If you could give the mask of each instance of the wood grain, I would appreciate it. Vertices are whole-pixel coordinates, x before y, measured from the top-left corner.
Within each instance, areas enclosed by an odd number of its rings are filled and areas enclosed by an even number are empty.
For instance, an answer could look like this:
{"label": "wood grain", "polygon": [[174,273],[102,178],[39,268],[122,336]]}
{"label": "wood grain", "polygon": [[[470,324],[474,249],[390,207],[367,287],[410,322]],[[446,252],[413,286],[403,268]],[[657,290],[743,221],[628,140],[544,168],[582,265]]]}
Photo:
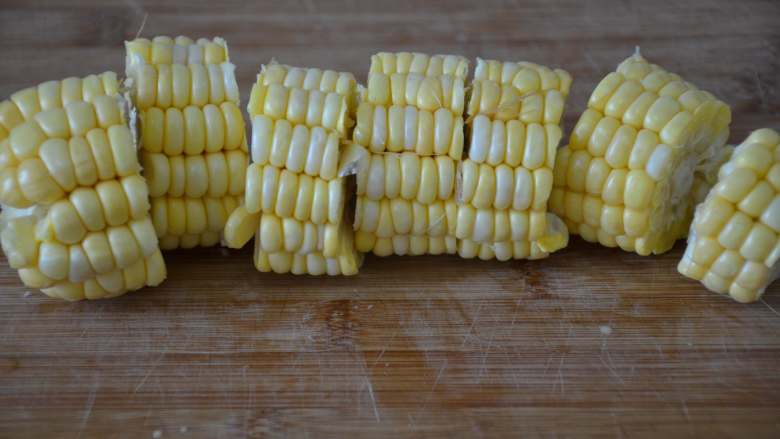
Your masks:
{"label": "wood grain", "polygon": [[[109,301],[71,304],[52,301],[23,288],[3,258],[0,264],[0,437],[26,438],[315,437],[493,437],[497,436],[780,437],[780,287],[772,286],[761,303],[744,306],[714,295],[675,273],[683,243],[666,255],[646,258],[575,241],[569,248],[544,261],[503,263],[462,260],[455,257],[369,258],[357,278],[314,278],[266,275],[253,271],[249,251],[210,249],[168,253],[169,280],[161,287]],[[349,70],[364,78],[373,51],[408,49],[510,59],[525,59],[568,69],[576,79],[566,118],[570,128],[596,82],[639,44],[646,56],[729,101],[734,111],[733,142],[755,128],[780,124],[780,4],[776,1],[542,1],[275,1],[259,2],[165,1],[3,1],[0,7],[0,96],[45,80],[123,67],[122,41],[136,34],[145,13],[150,14],[142,34],[222,35],[228,40],[245,96],[260,64],[274,57],[286,63]]]}

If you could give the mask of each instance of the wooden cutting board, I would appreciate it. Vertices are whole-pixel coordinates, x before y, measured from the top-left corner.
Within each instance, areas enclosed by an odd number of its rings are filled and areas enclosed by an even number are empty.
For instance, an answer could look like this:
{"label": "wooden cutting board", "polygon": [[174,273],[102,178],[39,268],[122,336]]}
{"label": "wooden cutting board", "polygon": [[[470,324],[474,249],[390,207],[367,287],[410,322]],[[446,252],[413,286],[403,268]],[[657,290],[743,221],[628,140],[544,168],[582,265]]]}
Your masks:
{"label": "wooden cutting board", "polygon": [[[252,269],[250,252],[206,249],[168,253],[169,279],[162,287],[107,301],[70,304],[52,300],[23,288],[4,258],[0,260],[0,438],[323,437],[367,436],[374,437],[617,436],[780,437],[780,284],[770,288],[762,302],[742,306],[711,293],[675,273],[683,243],[666,255],[646,258],[573,240],[570,247],[543,261],[485,262],[448,257],[368,258],[360,275],[352,278],[314,278],[259,274]],[[415,50],[532,61],[568,69],[576,79],[566,116],[570,128],[598,80],[639,45],[648,58],[677,72],[730,103],[734,111],[733,142],[760,126],[779,128],[780,4],[776,1],[516,1],[372,1],[166,2],[40,1],[4,0],[0,10],[0,96],[45,80],[123,67],[122,41],[135,35],[146,12],[149,16],[142,35],[222,35],[228,40],[245,96],[260,64],[274,57],[285,63],[349,70],[364,79],[370,54],[379,50]]]}

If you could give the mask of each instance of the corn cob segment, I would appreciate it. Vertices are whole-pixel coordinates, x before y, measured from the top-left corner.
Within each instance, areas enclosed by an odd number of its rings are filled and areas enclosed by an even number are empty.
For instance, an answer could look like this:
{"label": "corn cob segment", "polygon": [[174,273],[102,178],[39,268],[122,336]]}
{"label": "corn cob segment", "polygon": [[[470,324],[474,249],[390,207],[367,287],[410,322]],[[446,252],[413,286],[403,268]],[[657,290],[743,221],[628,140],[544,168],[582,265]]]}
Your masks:
{"label": "corn cob segment", "polygon": [[553,171],[557,148],[561,138],[560,121],[572,78],[563,70],[556,70],[530,63],[514,63],[478,59],[468,107],[467,125],[470,142],[467,158],[458,165],[456,199],[458,203],[456,226],[454,236],[459,239],[458,252],[464,258],[500,259],[541,258],[566,245],[569,235],[560,232],[560,219],[546,212],[548,200],[553,186]]}
{"label": "corn cob segment", "polygon": [[126,84],[139,111],[141,158],[151,197],[152,218],[163,250],[215,245],[231,212],[239,205],[238,201],[244,191],[249,152],[245,131],[245,122],[239,108],[239,92],[235,76],[235,66],[229,62],[227,43],[221,38],[193,40],[189,38],[160,36],[151,40],[141,39],[126,42]]}
{"label": "corn cob segment", "polygon": [[704,202],[696,207],[695,214],[688,236],[688,244],[684,255],[678,266],[678,270],[681,274],[701,282],[707,288],[715,292],[728,295],[739,302],[751,302],[759,300],[765,289],[780,274],[780,178],[780,134],[771,129],[760,129],[752,133],[734,152],[730,160],[720,168],[717,181]]}
{"label": "corn cob segment", "polygon": [[554,187],[550,200],[550,209],[563,218],[571,232],[581,235],[585,240],[646,255],[664,253],[687,232],[695,200],[691,195],[693,183],[711,185],[706,179],[720,163],[731,117],[729,108],[710,94],[648,62],[637,53],[623,62],[596,87],[583,114],[574,129],[568,145],[560,150],[554,173]]}
{"label": "corn cob segment", "polygon": [[368,153],[357,176],[357,200],[353,227],[356,232],[356,245],[360,251],[371,252],[380,256],[454,253],[458,250],[455,236],[458,206],[455,201],[457,169],[463,154],[464,140],[465,81],[468,73],[468,60],[458,56],[400,52],[396,53],[379,53],[372,56],[367,88],[361,91],[353,138],[355,143],[365,148]]}
{"label": "corn cob segment", "polygon": [[[53,81],[39,85],[39,96],[26,102],[25,120],[18,123],[0,143],[2,186],[0,200],[3,210],[0,220],[0,240],[12,267],[18,269],[21,280],[29,287],[43,289],[45,294],[70,300],[111,297],[149,285],[158,285],[165,278],[165,265],[159,254],[158,240],[149,216],[148,188],[140,173],[135,142],[126,120],[125,102],[117,96],[116,75],[104,74],[99,77],[93,75],[81,80],[70,78],[60,82]],[[41,102],[34,115],[29,110],[36,98]]]}
{"label": "corn cob segment", "polygon": [[252,120],[251,163],[247,169],[244,203],[231,214],[225,227],[224,240],[229,247],[240,248],[255,236],[255,266],[258,271],[265,272],[322,275],[356,274],[363,258],[355,250],[349,223],[344,221],[347,190],[346,175],[354,174],[366,159],[363,149],[345,142],[351,124],[356,96],[355,81],[352,74],[312,68],[293,67],[273,62],[263,67],[252,90],[247,110]]}

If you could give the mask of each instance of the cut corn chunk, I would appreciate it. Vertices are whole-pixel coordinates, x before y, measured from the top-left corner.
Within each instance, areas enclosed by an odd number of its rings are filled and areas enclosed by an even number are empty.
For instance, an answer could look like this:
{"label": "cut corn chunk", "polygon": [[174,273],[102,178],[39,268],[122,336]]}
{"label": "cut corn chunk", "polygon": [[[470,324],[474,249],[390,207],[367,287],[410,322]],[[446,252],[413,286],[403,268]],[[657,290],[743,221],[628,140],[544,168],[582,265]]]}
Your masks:
{"label": "cut corn chunk", "polygon": [[497,259],[502,260],[544,257],[568,244],[568,235],[562,222],[553,215],[546,213],[548,200],[553,186],[553,170],[557,148],[561,138],[560,120],[571,80],[567,72],[529,63],[514,63],[478,59],[472,91],[468,105],[470,141],[468,157],[458,165],[456,199],[458,203],[454,235],[458,240],[458,254],[465,258]]}
{"label": "cut corn chunk", "polygon": [[722,153],[729,130],[731,115],[727,105],[658,66],[648,63],[638,52],[623,62],[596,87],[566,146],[559,151],[554,172],[554,188],[550,198],[550,209],[563,218],[570,232],[581,235],[585,240],[646,255],[663,253],[671,248],[675,241],[686,234],[696,199],[692,189],[695,181],[699,194],[714,182],[707,181],[726,155]]}
{"label": "cut corn chunk", "polygon": [[118,94],[119,89],[115,73],[51,81],[15,94],[0,106],[0,124],[14,127],[7,131],[8,137],[0,141],[0,240],[12,267],[18,269],[20,279],[29,287],[42,289],[45,294],[70,300],[110,297],[146,286],[158,285],[165,277],[165,265],[159,254],[158,240],[149,215],[148,185],[141,176],[134,136],[129,126],[126,103]]}
{"label": "cut corn chunk", "polygon": [[244,193],[249,154],[243,116],[238,106],[240,97],[235,75],[235,66],[229,62],[227,44],[222,38],[193,40],[189,38],[160,36],[151,40],[141,39],[126,42],[126,59],[127,87],[139,112],[142,161],[152,200],[152,218],[163,249],[186,248],[218,244],[228,217]]}
{"label": "cut corn chunk", "polygon": [[688,236],[688,244],[684,255],[678,266],[679,273],[703,283],[705,287],[715,292],[728,295],[739,302],[751,302],[759,300],[765,289],[780,273],[780,159],[780,134],[771,129],[761,129],[751,133],[745,141],[734,150],[732,157],[720,168],[717,181],[704,202],[697,206]]}

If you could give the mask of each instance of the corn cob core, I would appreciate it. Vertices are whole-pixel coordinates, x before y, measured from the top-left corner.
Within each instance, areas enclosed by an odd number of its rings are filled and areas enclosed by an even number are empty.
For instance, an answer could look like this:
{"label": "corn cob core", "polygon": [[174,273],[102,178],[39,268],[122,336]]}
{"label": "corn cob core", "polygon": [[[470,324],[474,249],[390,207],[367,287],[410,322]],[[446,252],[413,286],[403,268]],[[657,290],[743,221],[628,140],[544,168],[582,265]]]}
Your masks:
{"label": "corn cob core", "polygon": [[126,101],[119,97],[115,73],[108,73],[48,82],[16,93],[0,105],[3,110],[0,122],[7,131],[7,138],[0,140],[0,205],[0,241],[12,267],[18,269],[20,278],[29,287],[42,289],[45,294],[69,300],[92,299],[116,296],[148,285],[157,286],[165,277],[165,267],[149,215],[148,187],[141,175],[134,141],[127,119]]}
{"label": "corn cob core", "polygon": [[129,92],[139,111],[141,156],[145,176],[149,183],[154,225],[163,249],[186,248],[216,245],[229,215],[237,206],[244,191],[246,171],[249,161],[244,119],[239,108],[239,92],[235,76],[235,66],[229,62],[227,43],[222,38],[192,40],[186,37],[173,38],[161,36],[151,40],[141,39],[126,42],[126,69]]}
{"label": "corn cob core", "polygon": [[731,117],[729,108],[710,94],[653,64],[637,53],[620,64],[616,71],[607,75],[595,89],[566,146],[559,152],[554,174],[554,187],[550,200],[550,209],[564,220],[570,232],[581,235],[585,240],[646,255],[662,253],[670,249],[676,240],[686,235],[695,200],[692,189],[695,181],[699,195],[713,182],[708,180],[722,160]]}
{"label": "corn cob core", "polygon": [[557,147],[561,137],[560,122],[566,97],[570,88],[571,78],[567,72],[526,62],[517,63],[478,59],[467,109],[467,130],[469,142],[467,157],[459,164],[457,183],[457,217],[454,222],[459,255],[465,258],[478,257],[482,259],[540,258],[566,245],[569,236],[555,216],[547,213],[547,202],[552,189],[553,173]]}
{"label": "corn cob core", "polygon": [[700,281],[709,289],[720,294],[727,294],[737,301],[750,302],[758,300],[766,288],[780,273],[780,177],[780,134],[770,129],[762,129],[753,132],[734,152],[730,160],[720,168],[717,181],[704,202],[697,207],[688,237],[688,244],[684,255],[678,266],[679,273]]}
{"label": "corn cob core", "polygon": [[251,93],[248,109],[252,122],[251,163],[247,169],[244,203],[230,215],[225,230],[225,242],[229,247],[240,248],[255,236],[254,262],[257,271],[268,272],[319,275],[347,275],[356,274],[363,257],[355,251],[353,235],[344,219],[347,189],[345,176],[354,172],[361,155],[354,146],[343,144],[351,130],[356,90],[352,74],[312,68],[302,68],[273,63],[263,66]]}

